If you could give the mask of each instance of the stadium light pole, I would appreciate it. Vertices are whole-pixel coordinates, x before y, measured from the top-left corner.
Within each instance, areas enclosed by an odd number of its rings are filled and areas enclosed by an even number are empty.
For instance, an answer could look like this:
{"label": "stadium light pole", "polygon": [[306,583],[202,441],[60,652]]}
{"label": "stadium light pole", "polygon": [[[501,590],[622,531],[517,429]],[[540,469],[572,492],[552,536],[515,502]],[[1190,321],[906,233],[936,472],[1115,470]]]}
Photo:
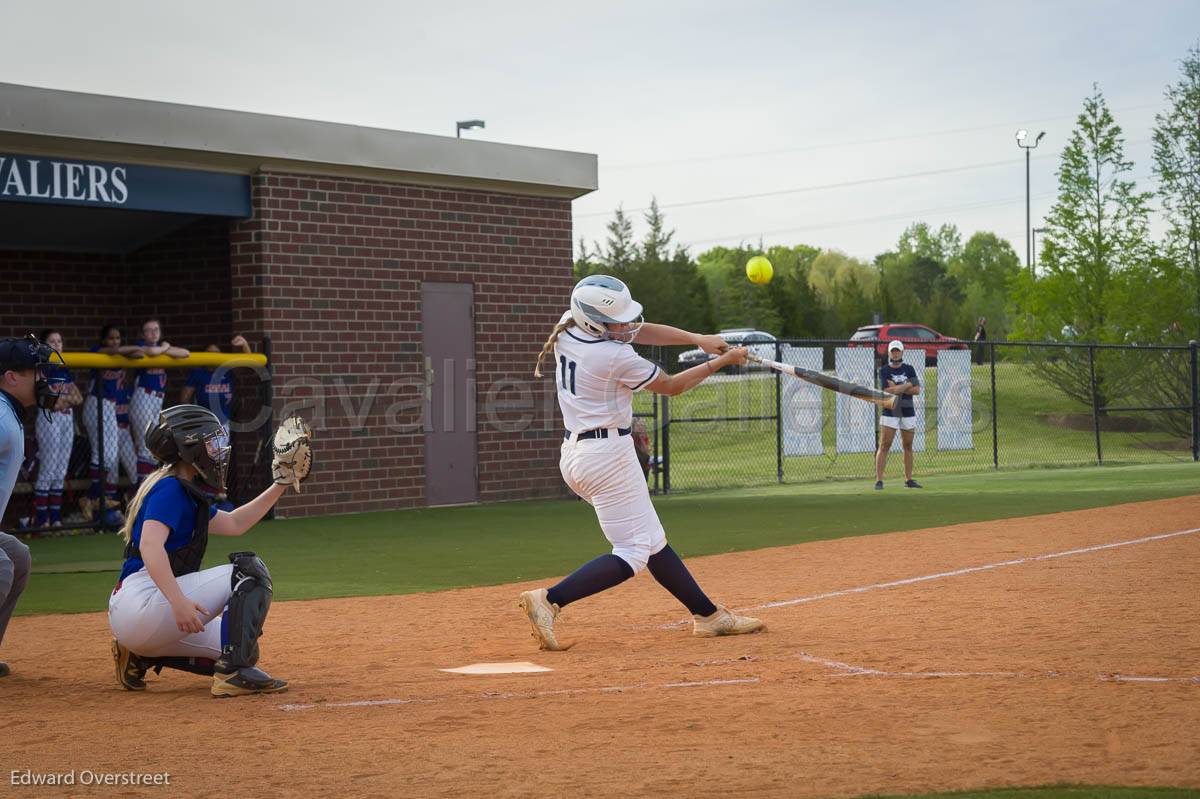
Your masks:
{"label": "stadium light pole", "polygon": [[1019,129],[1016,134],[1016,139],[1018,146],[1025,150],[1026,160],[1026,228],[1027,260],[1027,268],[1033,273],[1032,258],[1030,196],[1030,151],[1036,148],[1045,135],[1044,131],[1039,133],[1032,145],[1024,144],[1028,134],[1025,129]]}
{"label": "stadium light pole", "polygon": [[1036,248],[1036,234],[1048,232],[1046,227],[1032,228],[1032,241],[1034,264],[1034,269],[1030,271],[1035,271],[1038,256],[1038,252]]}
{"label": "stadium light pole", "polygon": [[456,138],[461,138],[461,133],[463,130],[467,130],[475,128],[485,128],[485,120],[465,120],[456,122]]}

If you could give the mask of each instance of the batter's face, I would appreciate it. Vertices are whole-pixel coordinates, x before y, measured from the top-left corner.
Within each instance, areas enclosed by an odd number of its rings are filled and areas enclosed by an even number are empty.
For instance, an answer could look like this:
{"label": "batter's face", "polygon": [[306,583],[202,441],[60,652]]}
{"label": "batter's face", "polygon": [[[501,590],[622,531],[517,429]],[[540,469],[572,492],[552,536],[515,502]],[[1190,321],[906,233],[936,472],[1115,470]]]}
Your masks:
{"label": "batter's face", "polygon": [[142,338],[149,344],[157,344],[161,338],[161,328],[159,322],[155,320],[145,322],[142,328]]}
{"label": "batter's face", "polygon": [[59,352],[63,352],[63,340],[61,334],[57,331],[50,334],[44,343],[45,343],[53,349]]}
{"label": "batter's face", "polygon": [[610,339],[626,343],[631,342],[634,338],[641,327],[641,322],[632,322],[628,323],[611,323],[606,325],[609,332]]}

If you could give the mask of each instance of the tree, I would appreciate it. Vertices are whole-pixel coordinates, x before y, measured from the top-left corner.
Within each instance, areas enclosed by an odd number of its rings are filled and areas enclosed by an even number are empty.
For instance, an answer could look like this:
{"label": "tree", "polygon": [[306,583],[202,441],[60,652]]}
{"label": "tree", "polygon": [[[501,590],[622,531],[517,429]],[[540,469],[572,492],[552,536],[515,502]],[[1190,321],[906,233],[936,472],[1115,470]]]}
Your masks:
{"label": "tree", "polygon": [[1168,226],[1166,249],[1168,255],[1180,269],[1164,273],[1165,278],[1181,278],[1177,288],[1190,300],[1185,318],[1169,319],[1169,323],[1180,322],[1178,338],[1190,337],[1200,340],[1200,46],[1191,47],[1182,63],[1180,81],[1166,89],[1165,96],[1170,106],[1167,111],[1157,114],[1153,135],[1154,149],[1154,172],[1159,184],[1159,195]]}
{"label": "tree", "polygon": [[960,258],[962,253],[961,237],[955,225],[943,225],[935,231],[924,222],[911,224],[901,235],[896,250],[880,254],[875,261],[880,274],[879,295],[886,321],[919,323],[928,325],[945,334],[951,334],[961,312],[963,293],[957,279],[950,273],[949,264],[951,260]]}
{"label": "tree", "polygon": [[981,231],[973,234],[962,249],[961,254],[949,263],[949,271],[963,291],[963,302],[951,328],[941,332],[965,338],[973,337],[975,323],[979,317],[986,317],[989,337],[993,339],[1006,339],[1010,326],[1007,310],[1009,282],[1021,271],[1019,258],[1011,244],[993,233]]}
{"label": "tree", "polygon": [[[1047,218],[1041,277],[1034,278],[1022,273],[1014,281],[1014,301],[1018,312],[1014,334],[1029,338],[1060,338],[1066,330],[1076,338],[1095,342],[1124,343],[1132,314],[1128,303],[1134,295],[1126,285],[1145,269],[1153,255],[1148,233],[1148,192],[1139,192],[1129,176],[1133,166],[1124,156],[1124,138],[1097,85],[1086,100],[1060,161],[1058,198]],[[1073,350],[1070,357],[1041,361],[1039,369],[1044,378],[1071,397],[1090,405],[1093,397],[1086,351]],[[1122,358],[1097,368],[1096,397],[1102,406],[1125,391],[1133,377]]]}

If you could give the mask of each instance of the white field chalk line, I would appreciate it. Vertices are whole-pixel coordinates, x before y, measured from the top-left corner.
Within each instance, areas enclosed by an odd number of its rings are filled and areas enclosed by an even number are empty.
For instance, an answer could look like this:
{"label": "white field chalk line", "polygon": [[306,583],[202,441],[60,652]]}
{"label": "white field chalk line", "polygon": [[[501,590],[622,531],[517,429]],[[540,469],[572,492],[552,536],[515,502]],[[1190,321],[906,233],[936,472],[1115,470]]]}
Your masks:
{"label": "white field chalk line", "polygon": [[[1070,676],[1060,672],[1050,671],[1039,673],[1005,672],[962,672],[948,671],[926,672],[898,672],[886,671],[857,666],[800,652],[795,656],[800,660],[824,666],[842,672],[841,677],[868,676],[899,678],[977,677],[994,678],[1031,678],[1035,677],[1052,678]],[[1100,673],[1095,678],[1101,681],[1162,683],[1179,682],[1200,684],[1200,676],[1181,677],[1142,676]]]}
{"label": "white field chalk line", "polygon": [[[1149,536],[1140,538],[1009,560],[893,581],[862,586],[792,599],[774,601],[759,605],[737,609],[737,613],[751,611],[791,606],[842,596],[857,594],[990,570],[1100,551],[1198,533],[1200,527]],[[671,629],[687,624],[687,620],[663,625],[661,629]]]}
{"label": "white field chalk line", "polygon": [[628,691],[756,684],[760,682],[760,677],[682,682],[653,685],[642,683],[633,685],[551,690],[531,693],[490,693],[459,697],[362,700],[348,702],[326,703],[297,703],[278,705],[279,709],[286,712],[319,708],[323,709],[364,707],[415,704],[429,704],[449,701],[480,700],[530,699],[569,695],[608,693],[620,693]]}

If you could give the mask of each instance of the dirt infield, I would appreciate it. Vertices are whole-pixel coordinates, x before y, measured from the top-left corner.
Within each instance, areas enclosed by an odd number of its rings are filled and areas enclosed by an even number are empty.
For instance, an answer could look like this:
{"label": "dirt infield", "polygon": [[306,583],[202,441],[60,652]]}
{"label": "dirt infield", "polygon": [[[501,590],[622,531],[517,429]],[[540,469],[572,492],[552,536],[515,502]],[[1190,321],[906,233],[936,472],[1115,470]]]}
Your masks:
{"label": "dirt infield", "polygon": [[[0,683],[4,772],[170,772],[172,788],[16,787],[15,796],[101,795],[440,796],[846,796],[1060,782],[1200,786],[1200,497],[1189,497],[1069,513],[823,542],[688,561],[713,597],[759,614],[770,625],[767,634],[716,640],[692,638],[677,604],[647,576],[563,611],[560,638],[577,643],[566,653],[537,653],[515,599],[521,585],[417,595],[278,603],[267,625],[263,666],[293,682],[289,693],[235,700],[211,700],[204,679],[166,671],[143,695],[121,692],[111,674],[106,619],[100,614],[15,618],[4,653],[15,673]],[[552,672],[493,676],[450,675],[437,669],[497,661],[533,661]]]}

